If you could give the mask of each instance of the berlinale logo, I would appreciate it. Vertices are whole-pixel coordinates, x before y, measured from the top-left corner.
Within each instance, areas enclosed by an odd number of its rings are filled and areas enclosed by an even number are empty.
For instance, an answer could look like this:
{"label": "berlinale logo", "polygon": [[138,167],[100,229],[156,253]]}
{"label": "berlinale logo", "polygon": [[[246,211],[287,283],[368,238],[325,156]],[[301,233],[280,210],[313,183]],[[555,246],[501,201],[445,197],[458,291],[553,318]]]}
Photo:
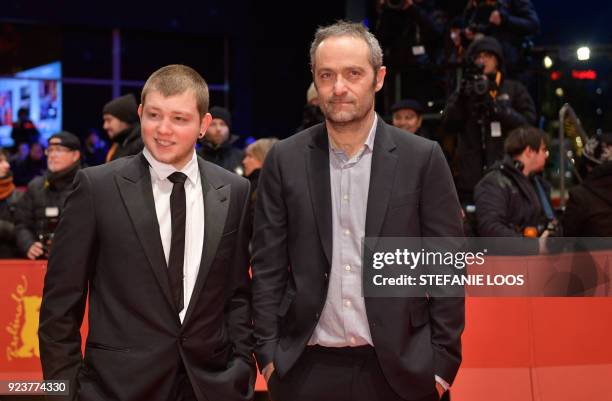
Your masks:
{"label": "berlinale logo", "polygon": [[11,297],[16,303],[15,317],[6,328],[7,332],[12,336],[12,340],[7,349],[7,358],[9,361],[15,358],[40,358],[39,349],[39,342],[37,332],[40,312],[41,296],[27,296],[28,284],[26,276],[22,275],[22,283],[18,284]]}

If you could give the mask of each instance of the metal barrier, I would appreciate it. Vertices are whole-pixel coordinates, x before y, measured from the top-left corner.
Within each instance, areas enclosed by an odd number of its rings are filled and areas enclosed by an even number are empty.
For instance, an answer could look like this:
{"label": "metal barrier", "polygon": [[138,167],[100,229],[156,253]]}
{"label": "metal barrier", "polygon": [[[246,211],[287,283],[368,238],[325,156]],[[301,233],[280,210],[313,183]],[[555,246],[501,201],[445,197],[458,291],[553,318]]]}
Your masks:
{"label": "metal barrier", "polygon": [[578,180],[581,181],[581,178],[574,166],[574,163],[571,156],[571,150],[565,150],[565,135],[566,137],[565,122],[566,118],[569,118],[579,136],[582,147],[586,143],[588,138],[582,126],[580,121],[575,112],[569,103],[565,103],[561,108],[559,112],[559,155],[560,195],[560,207],[563,209],[565,205],[566,192],[565,177],[565,160],[568,160]]}

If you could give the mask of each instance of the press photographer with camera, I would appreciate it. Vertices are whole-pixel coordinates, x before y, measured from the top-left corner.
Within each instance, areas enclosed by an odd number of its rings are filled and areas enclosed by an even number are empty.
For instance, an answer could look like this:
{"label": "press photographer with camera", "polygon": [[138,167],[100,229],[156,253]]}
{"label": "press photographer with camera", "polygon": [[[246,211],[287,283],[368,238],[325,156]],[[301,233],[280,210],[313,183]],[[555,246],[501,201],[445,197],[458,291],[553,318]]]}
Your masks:
{"label": "press photographer with camera", "polygon": [[521,126],[535,124],[536,112],[534,103],[526,88],[520,83],[505,78],[504,60],[500,44],[495,38],[485,37],[473,42],[467,50],[466,64],[461,82],[457,91],[449,97],[443,117],[443,129],[448,133],[457,132],[456,167],[456,185],[460,200],[464,205],[473,203],[473,188],[483,175],[484,171],[504,156],[504,140],[510,131]]}
{"label": "press photographer with camera", "polygon": [[[389,106],[399,99],[408,97],[422,100],[434,98],[444,94],[437,94],[437,88],[442,93],[444,85],[441,81],[438,85],[431,85],[440,76],[434,72],[440,60],[444,30],[444,25],[438,15],[434,0],[380,0],[378,4],[379,15],[377,20],[375,34],[380,43],[384,53],[385,64],[389,70],[390,80],[396,83],[385,90],[386,104]],[[400,94],[393,93],[397,84]]]}
{"label": "press photographer with camera", "polygon": [[546,133],[536,128],[527,126],[513,130],[505,141],[505,157],[494,165],[475,187],[475,199],[478,234],[484,237],[538,237],[542,239],[539,249],[541,253],[545,253],[545,239],[557,230],[557,221],[550,202],[550,185],[539,175],[543,170],[549,154],[547,148],[548,138]]}
{"label": "press photographer with camera", "polygon": [[63,131],[50,136],[46,150],[48,170],[45,175],[34,178],[28,185],[27,189],[17,205],[15,234],[17,246],[21,254],[32,260],[43,258],[47,258],[49,249],[51,245],[54,231],[58,222],[66,199],[71,190],[73,180],[80,167],[81,146],[79,138],[71,133]]}
{"label": "press photographer with camera", "polygon": [[514,77],[525,61],[525,53],[531,45],[530,37],[538,33],[540,28],[539,19],[531,0],[470,0],[464,14],[464,37],[469,42],[483,35],[494,37],[500,42],[506,62],[507,71],[509,75]]}

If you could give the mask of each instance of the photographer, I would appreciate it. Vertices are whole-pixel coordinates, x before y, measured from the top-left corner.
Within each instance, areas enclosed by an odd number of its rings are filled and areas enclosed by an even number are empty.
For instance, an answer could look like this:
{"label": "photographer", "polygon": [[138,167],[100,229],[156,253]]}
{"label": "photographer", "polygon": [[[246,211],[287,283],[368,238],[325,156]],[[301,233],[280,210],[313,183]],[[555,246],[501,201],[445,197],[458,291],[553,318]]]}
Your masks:
{"label": "photographer", "polygon": [[539,174],[543,171],[548,155],[546,133],[534,127],[522,127],[511,132],[505,142],[506,155],[503,160],[495,164],[477,185],[475,189],[475,198],[478,235],[485,237],[539,237],[545,239],[556,222],[549,198],[550,186]]}
{"label": "photographer", "polygon": [[482,35],[494,37],[499,41],[502,47],[509,75],[514,77],[524,60],[523,50],[527,47],[529,37],[538,33],[540,26],[539,19],[534,7],[530,0],[469,0],[464,16],[465,29],[464,33],[466,40],[471,41]]}
{"label": "photographer", "polygon": [[23,255],[32,260],[48,257],[48,248],[51,244],[52,237],[63,208],[66,199],[72,188],[72,182],[80,166],[80,141],[74,134],[63,131],[50,136],[47,151],[46,149],[48,170],[45,175],[34,178],[28,185],[27,189],[17,206],[15,234],[18,249]]}
{"label": "photographer", "polygon": [[482,176],[484,171],[504,156],[503,143],[507,133],[520,126],[534,124],[536,119],[535,105],[525,87],[516,81],[505,79],[504,72],[504,61],[500,45],[495,39],[486,37],[472,43],[467,51],[466,66],[460,88],[449,98],[443,117],[443,127],[446,132],[458,132],[457,150],[455,156],[457,160],[456,184],[460,200],[463,204],[471,204],[473,197],[473,188]]}
{"label": "photographer", "polygon": [[397,83],[400,77],[400,93],[393,93],[393,84],[389,86],[385,92],[387,106],[391,105],[396,99],[408,97],[422,99],[429,99],[444,95],[436,93],[439,85],[439,92],[443,92],[444,86],[442,82],[437,85],[431,85],[440,76],[434,70],[439,61],[441,54],[444,25],[442,21],[438,18],[434,0],[379,0],[379,14],[375,34],[379,41],[384,52],[385,63],[391,75],[389,79]]}

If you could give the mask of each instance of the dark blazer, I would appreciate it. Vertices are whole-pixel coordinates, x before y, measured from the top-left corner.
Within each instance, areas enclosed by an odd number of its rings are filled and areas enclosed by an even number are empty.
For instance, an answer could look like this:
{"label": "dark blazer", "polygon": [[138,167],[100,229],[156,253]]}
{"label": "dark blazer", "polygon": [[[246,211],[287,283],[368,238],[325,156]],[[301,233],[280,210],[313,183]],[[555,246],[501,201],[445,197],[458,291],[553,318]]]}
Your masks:
{"label": "dark blazer", "polygon": [[[168,400],[182,360],[198,400],[247,400],[253,396],[254,362],[252,355],[252,332],[248,251],[249,215],[249,185],[246,180],[198,158],[204,196],[205,228],[203,252],[197,281],[182,326],[172,299],[155,207],[148,164],[142,153],[100,166],[85,169],[79,172],[56,233],[45,280],[39,330],[41,357],[45,379],[69,379],[80,400]],[[81,337],[79,332],[88,295],[89,299],[89,329],[84,358],[81,353]]]}
{"label": "dark blazer", "polygon": [[[324,124],[319,124],[276,144],[268,154],[259,181],[253,240],[253,307],[256,343],[255,352],[261,369],[273,361],[277,372],[281,377],[287,373],[299,357],[311,336],[325,304],[332,251],[332,219],[328,137]],[[365,232],[367,237],[386,236],[462,236],[460,208],[450,172],[440,148],[436,143],[388,125],[379,117],[372,158]],[[386,378],[398,394],[407,399],[424,397],[433,393],[435,373],[451,384],[461,361],[460,338],[464,324],[464,302],[462,298],[423,298],[365,298],[367,315],[376,352]]]}

